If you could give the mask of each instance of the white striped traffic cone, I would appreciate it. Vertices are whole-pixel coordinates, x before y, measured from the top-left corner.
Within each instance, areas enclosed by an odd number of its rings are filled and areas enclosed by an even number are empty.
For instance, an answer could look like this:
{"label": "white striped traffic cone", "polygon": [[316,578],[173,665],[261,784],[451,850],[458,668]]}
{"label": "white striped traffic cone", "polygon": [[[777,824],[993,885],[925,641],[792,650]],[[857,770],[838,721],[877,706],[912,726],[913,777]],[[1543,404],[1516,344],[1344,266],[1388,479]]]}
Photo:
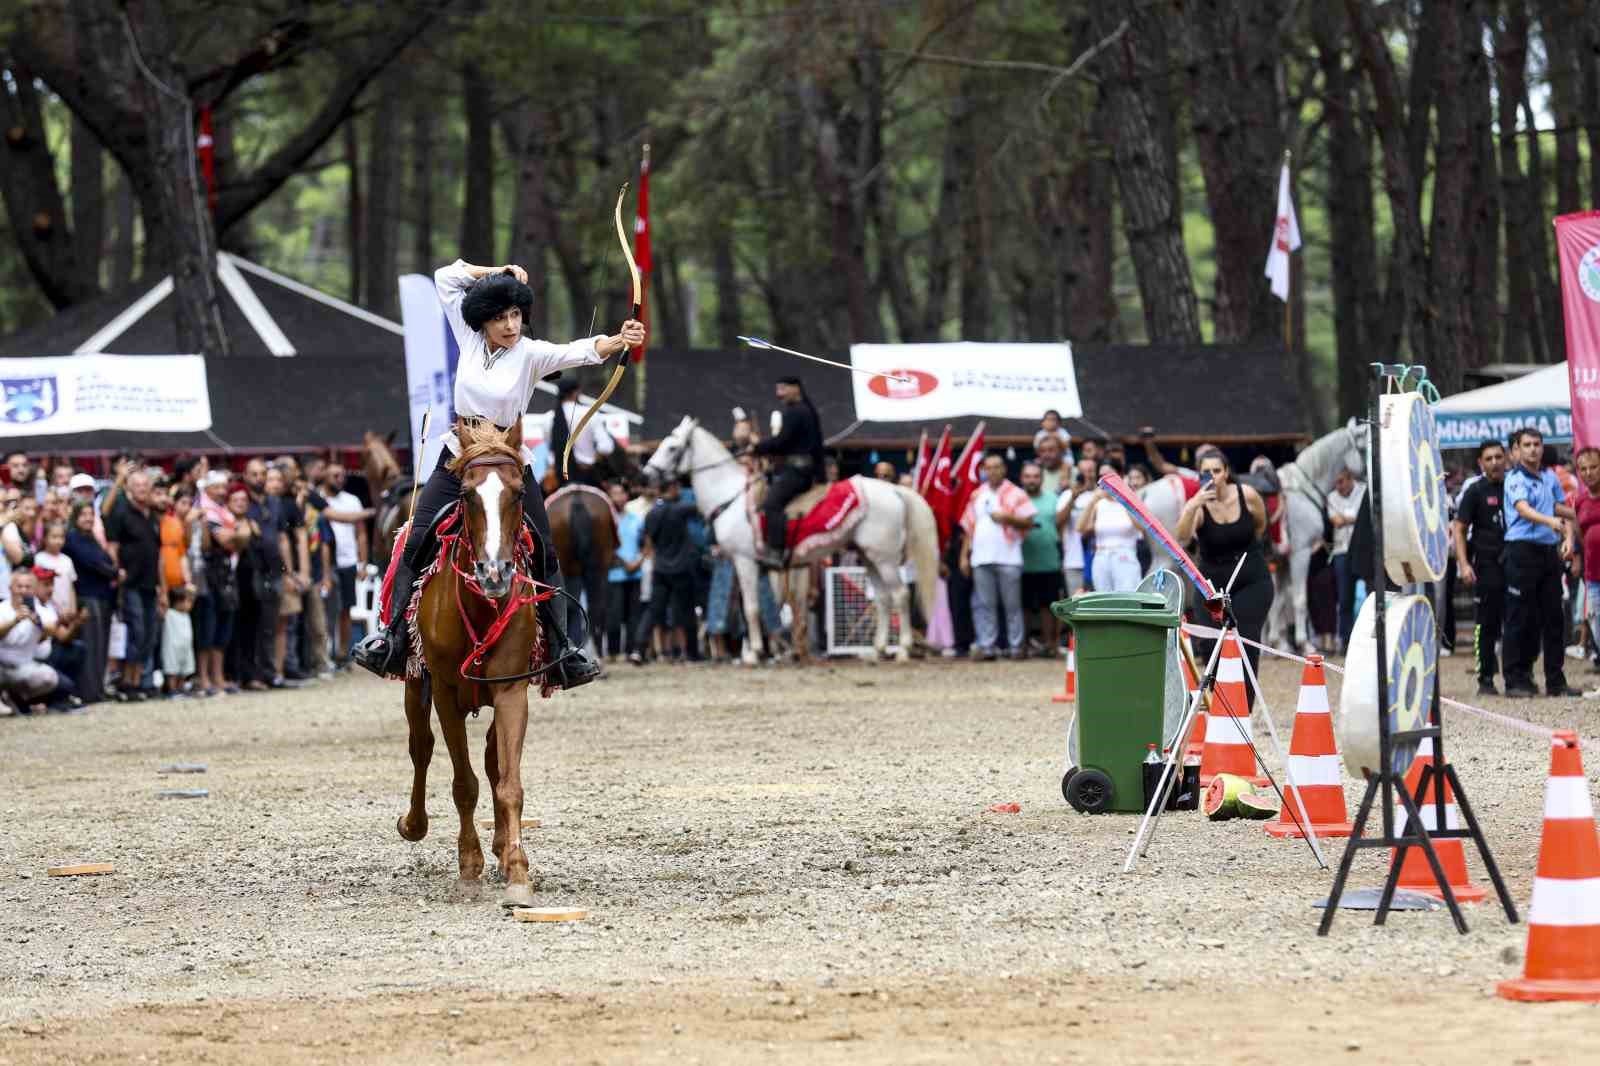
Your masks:
{"label": "white striped traffic cone", "polygon": [[1230,631],[1223,638],[1215,685],[1212,692],[1200,769],[1200,783],[1203,788],[1218,774],[1227,773],[1250,779],[1255,783],[1266,784],[1266,778],[1257,773],[1256,761],[1251,745],[1253,732],[1241,653],[1235,635]]}
{"label": "white striped traffic cone", "polygon": [[1523,1001],[1600,1001],[1600,839],[1597,835],[1591,799],[1575,732],[1563,731],[1553,735],[1551,769],[1547,783],[1542,840],[1528,917],[1529,927],[1524,977],[1500,983],[1497,990],[1500,997]]}
{"label": "white striped traffic cone", "polygon": [[1276,837],[1302,837],[1306,835],[1303,825],[1309,821],[1318,837],[1349,837],[1354,830],[1348,818],[1341,766],[1332,724],[1322,657],[1312,654],[1304,667],[1288,759],[1291,765],[1293,787],[1285,780],[1283,810],[1278,819],[1265,824],[1266,832]]}
{"label": "white striped traffic cone", "polygon": [[1065,671],[1063,691],[1052,696],[1052,703],[1075,703],[1077,692],[1075,652],[1075,634],[1069,632],[1069,639],[1065,659]]}
{"label": "white striped traffic cone", "polygon": [[[1432,737],[1425,737],[1420,741],[1415,758],[1405,777],[1405,784],[1418,807],[1424,827],[1431,831],[1437,826],[1434,789],[1444,788],[1446,829],[1460,828],[1461,821],[1454,795],[1440,774],[1432,775],[1427,793],[1419,795],[1417,791],[1423,767],[1435,763]],[[1463,841],[1459,838],[1432,839],[1432,844],[1453,894],[1459,903],[1479,903],[1488,897],[1488,890],[1471,882],[1466,868]],[[1425,855],[1418,846],[1406,850],[1397,888],[1421,892],[1437,897],[1442,895]],[[1407,818],[1403,807],[1397,806],[1394,822],[1397,837],[1406,830]],[[1400,849],[1392,849],[1392,860]]]}

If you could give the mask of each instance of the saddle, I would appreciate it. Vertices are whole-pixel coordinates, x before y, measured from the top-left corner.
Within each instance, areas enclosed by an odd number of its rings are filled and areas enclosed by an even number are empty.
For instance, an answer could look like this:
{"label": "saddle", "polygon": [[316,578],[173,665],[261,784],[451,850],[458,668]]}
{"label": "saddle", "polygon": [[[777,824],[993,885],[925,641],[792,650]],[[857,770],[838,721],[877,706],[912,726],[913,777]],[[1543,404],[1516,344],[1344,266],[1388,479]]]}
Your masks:
{"label": "saddle", "polygon": [[[859,479],[855,477],[832,483],[816,485],[791,501],[784,509],[787,521],[785,542],[789,547],[790,557],[797,559],[834,550],[848,541],[850,535],[866,514],[865,501],[856,483]],[[765,512],[758,509],[755,514],[760,536],[765,536]]]}

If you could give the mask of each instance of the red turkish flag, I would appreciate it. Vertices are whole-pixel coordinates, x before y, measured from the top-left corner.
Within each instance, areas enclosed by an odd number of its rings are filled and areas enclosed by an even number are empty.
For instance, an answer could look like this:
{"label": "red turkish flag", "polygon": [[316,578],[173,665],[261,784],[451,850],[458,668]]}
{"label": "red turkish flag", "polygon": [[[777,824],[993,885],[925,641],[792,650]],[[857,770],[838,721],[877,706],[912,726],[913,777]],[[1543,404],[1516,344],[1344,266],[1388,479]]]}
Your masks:
{"label": "red turkish flag", "polygon": [[916,490],[926,498],[933,484],[935,473],[941,461],[947,465],[946,475],[948,475],[948,466],[952,459],[950,448],[950,427],[947,425],[930,454],[919,460],[919,471],[915,486]]}
{"label": "red turkish flag", "polygon": [[985,422],[980,422],[969,439],[953,469],[953,508],[950,518],[952,522],[957,521],[965,508],[969,498],[982,480],[981,468],[985,453]]}
{"label": "red turkish flag", "polygon": [[[641,275],[641,320],[648,326],[649,322],[648,305],[649,282],[652,269],[651,240],[648,219],[648,204],[650,161],[649,146],[645,144],[641,163],[639,186],[636,208],[634,256]],[[646,344],[635,350],[633,356],[635,363],[644,361]]]}

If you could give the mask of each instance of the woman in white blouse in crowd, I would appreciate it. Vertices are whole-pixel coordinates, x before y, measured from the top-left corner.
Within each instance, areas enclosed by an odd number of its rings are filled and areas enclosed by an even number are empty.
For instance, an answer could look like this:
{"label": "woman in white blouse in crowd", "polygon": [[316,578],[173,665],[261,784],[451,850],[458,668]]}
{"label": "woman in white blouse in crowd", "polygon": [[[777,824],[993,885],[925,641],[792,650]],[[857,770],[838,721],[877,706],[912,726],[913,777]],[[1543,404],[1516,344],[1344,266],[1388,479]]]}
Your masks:
{"label": "woman in white blouse in crowd", "polygon": [[[1092,584],[1095,592],[1122,592],[1136,590],[1143,573],[1136,553],[1142,534],[1125,508],[1097,488],[1078,525],[1079,533],[1093,536]],[[1123,465],[1112,457],[1101,462],[1099,472],[1102,477],[1109,473],[1125,474]]]}
{"label": "woman in white blouse in crowd", "polygon": [[[586,337],[564,345],[524,337],[521,328],[534,299],[522,266],[484,267],[457,261],[435,272],[436,290],[460,351],[454,393],[457,423],[483,420],[505,430],[520,421],[540,380],[567,369],[594,364],[646,342],[645,326],[634,319],[624,322],[618,335]],[[389,627],[366,638],[352,653],[354,661],[380,675],[402,674],[410,640],[404,614],[420,561],[412,554],[421,536],[409,538],[394,580],[395,610]],[[550,678],[563,688],[584,684],[598,676],[599,666],[580,649],[569,649],[560,596],[539,604],[541,625],[554,657],[568,655]],[[445,504],[459,496],[460,482],[446,467],[460,449],[453,426],[437,465],[417,499],[413,529],[425,530]],[[540,486],[529,469],[524,472],[523,506],[543,545],[550,545],[549,523]],[[552,550],[543,552],[544,582],[559,585],[559,567]],[[524,464],[531,462],[531,454],[524,448]]]}

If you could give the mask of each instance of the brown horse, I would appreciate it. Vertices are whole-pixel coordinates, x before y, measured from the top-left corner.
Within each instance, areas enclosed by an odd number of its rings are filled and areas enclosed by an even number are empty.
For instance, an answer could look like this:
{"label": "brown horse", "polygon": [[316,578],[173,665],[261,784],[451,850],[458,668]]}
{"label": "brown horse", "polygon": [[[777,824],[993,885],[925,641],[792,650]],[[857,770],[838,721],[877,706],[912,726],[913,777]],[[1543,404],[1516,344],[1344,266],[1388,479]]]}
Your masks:
{"label": "brown horse", "polygon": [[371,430],[364,432],[363,465],[372,503],[376,511],[372,541],[373,562],[380,567],[386,566],[392,550],[396,534],[411,512],[412,499],[422,485],[414,476],[408,485],[401,485],[405,475],[392,450],[393,433],[383,438]]}
{"label": "brown horse", "polygon": [[601,649],[607,623],[608,572],[614,564],[619,538],[616,520],[609,501],[601,491],[572,483],[548,498],[547,504],[552,540],[559,561],[563,582],[573,596],[580,586],[588,597],[589,634],[573,633],[577,612],[568,610],[568,636],[575,646],[582,646],[585,638],[592,639],[597,655]]}
{"label": "brown horse", "polygon": [[524,794],[520,773],[528,716],[529,665],[543,645],[534,604],[532,544],[522,534],[523,467],[520,456],[520,427],[505,435],[492,427],[471,432],[450,468],[462,481],[460,513],[420,598],[414,629],[425,669],[407,678],[405,702],[414,774],[409,810],[399,818],[397,829],[406,840],[419,841],[427,835],[426,776],[434,742],[429,713],[430,700],[440,722],[453,768],[452,796],[459,816],[458,865],[461,882],[479,881],[485,862],[474,820],[479,788],[467,747],[466,718],[482,707],[494,708],[485,748],[484,769],[492,791],[495,827],[492,847],[506,884],[503,902],[509,905],[529,904],[533,898],[520,831]]}

